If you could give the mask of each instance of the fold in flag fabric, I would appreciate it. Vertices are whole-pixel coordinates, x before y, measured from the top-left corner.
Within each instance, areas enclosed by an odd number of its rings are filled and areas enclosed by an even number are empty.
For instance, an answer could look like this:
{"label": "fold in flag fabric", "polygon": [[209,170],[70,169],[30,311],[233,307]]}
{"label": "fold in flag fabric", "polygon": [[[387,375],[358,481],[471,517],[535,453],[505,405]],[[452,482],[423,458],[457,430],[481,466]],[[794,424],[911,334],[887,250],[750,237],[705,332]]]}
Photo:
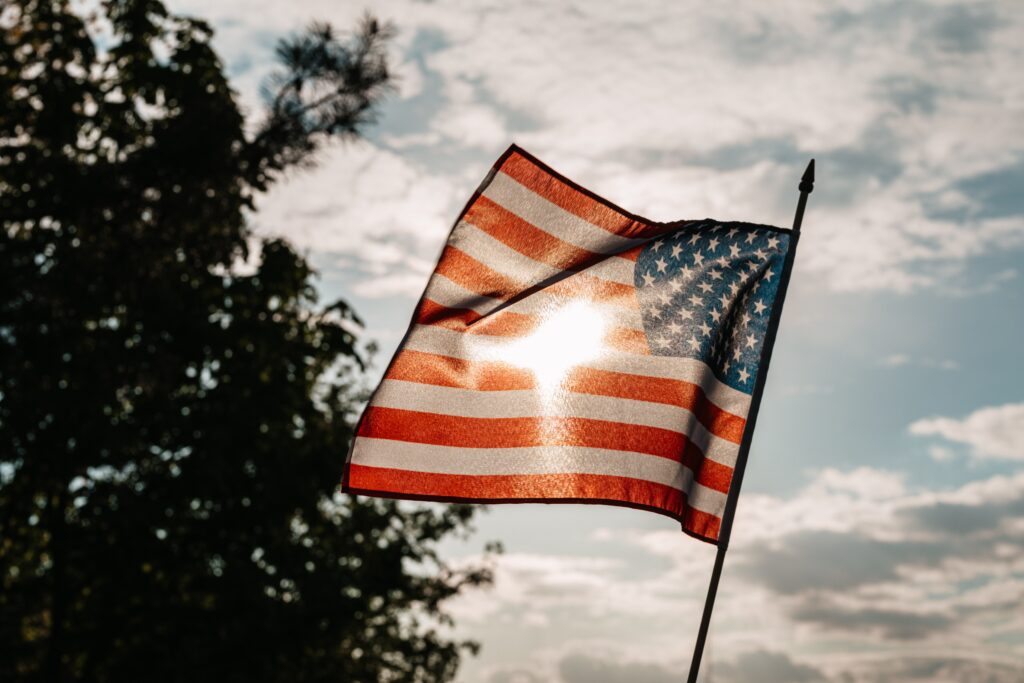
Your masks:
{"label": "fold in flag fabric", "polygon": [[474,502],[582,502],[616,504],[655,511],[677,519],[688,534],[716,543],[734,473],[749,443],[797,234],[770,226],[705,219],[657,223],[626,212],[569,181],[514,145],[500,158],[458,218],[414,314],[411,326],[361,417],[347,461],[343,489],[351,493],[409,499]]}

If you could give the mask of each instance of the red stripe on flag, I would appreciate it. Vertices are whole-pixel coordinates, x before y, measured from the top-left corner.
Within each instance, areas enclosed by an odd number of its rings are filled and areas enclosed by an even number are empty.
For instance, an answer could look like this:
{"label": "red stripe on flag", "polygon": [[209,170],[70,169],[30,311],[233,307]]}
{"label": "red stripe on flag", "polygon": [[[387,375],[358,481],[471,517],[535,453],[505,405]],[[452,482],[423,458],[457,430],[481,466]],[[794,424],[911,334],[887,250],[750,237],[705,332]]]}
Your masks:
{"label": "red stripe on flag", "polygon": [[630,478],[599,475],[561,474],[525,475],[459,475],[416,472],[351,464],[346,486],[352,493],[380,494],[436,500],[447,500],[473,502],[611,502],[663,512],[682,522],[684,529],[704,539],[717,540],[721,521],[719,517],[686,506],[683,493],[665,485]]}
{"label": "red stripe on flag", "polygon": [[[427,298],[423,298],[418,305],[413,317],[414,323],[427,325],[438,324],[444,324],[449,327],[453,327],[456,322],[466,326],[471,325],[484,316],[470,309],[460,308],[449,308]],[[522,316],[528,318],[531,316]]]}
{"label": "red stripe on flag", "polygon": [[642,246],[638,246],[619,253],[616,255],[618,256],[634,262],[638,260],[640,254],[644,247]]}
{"label": "red stripe on flag", "polygon": [[607,332],[603,341],[606,346],[623,352],[642,355],[649,355],[650,353],[646,336],[644,331],[626,328],[611,328]]}
{"label": "red stripe on flag", "polygon": [[565,210],[605,230],[624,237],[637,238],[654,237],[679,226],[670,224],[652,224],[638,220],[606,204],[595,199],[588,194],[556,177],[527,158],[517,153],[512,153],[499,169],[524,186]]}
{"label": "red stripe on flag", "polygon": [[534,376],[531,371],[500,362],[484,361],[471,361],[410,350],[402,350],[397,354],[388,370],[385,378],[442,386],[488,391],[534,389],[536,384]]}
{"label": "red stripe on flag", "polygon": [[703,452],[681,433],[661,428],[585,418],[565,417],[475,418],[370,406],[360,424],[358,436],[444,446],[490,449],[548,446],[577,446],[647,454],[680,462],[694,473],[698,483],[726,494],[732,477],[732,468],[705,459]]}
{"label": "red stripe on flag", "polygon": [[583,367],[578,367],[570,370],[563,388],[568,391],[631,399],[679,406],[691,411],[710,432],[724,439],[737,443],[741,441],[746,419],[724,411],[709,400],[700,386],[686,381],[629,374]]}
{"label": "red stripe on flag", "polygon": [[539,321],[535,316],[504,310],[486,317],[470,309],[455,309],[446,307],[431,300],[424,298],[420,303],[414,316],[414,321],[419,324],[438,326],[465,333],[495,336],[521,337],[529,334],[537,328]]}
{"label": "red stripe on flag", "polygon": [[603,260],[606,256],[577,247],[526,221],[485,196],[480,196],[464,215],[464,220],[519,252],[533,259],[564,270],[580,270]]}
{"label": "red stripe on flag", "polygon": [[446,277],[467,290],[490,297],[506,300],[516,295],[524,289],[523,285],[495,271],[456,248],[448,245],[443,251],[435,272]]}
{"label": "red stripe on flag", "polygon": [[595,301],[630,307],[635,309],[639,307],[636,298],[636,291],[634,286],[602,279],[583,273],[573,273],[565,278],[544,287],[544,291],[552,294],[571,299]]}
{"label": "red stripe on flag", "polygon": [[[564,390],[579,393],[631,399],[677,406],[692,412],[708,431],[721,438],[738,444],[742,438],[745,422],[744,418],[728,413],[709,401],[701,388],[694,384],[680,380],[658,378],[580,367],[570,370],[563,386]],[[397,355],[385,378],[466,389],[489,391],[536,389],[536,381],[533,372],[504,363],[484,361],[471,361],[415,351],[404,350]]]}

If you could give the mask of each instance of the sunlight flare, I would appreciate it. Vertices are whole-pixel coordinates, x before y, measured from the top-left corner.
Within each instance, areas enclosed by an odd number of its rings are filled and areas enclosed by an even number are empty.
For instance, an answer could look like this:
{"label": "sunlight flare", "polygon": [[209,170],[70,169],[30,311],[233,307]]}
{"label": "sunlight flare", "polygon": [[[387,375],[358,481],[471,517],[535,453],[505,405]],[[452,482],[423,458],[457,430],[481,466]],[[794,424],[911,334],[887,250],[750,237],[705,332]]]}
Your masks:
{"label": "sunlight flare", "polygon": [[583,301],[574,301],[562,306],[551,308],[537,328],[527,336],[489,347],[486,355],[491,358],[504,361],[530,370],[534,374],[540,394],[546,400],[551,400],[556,396],[569,371],[576,366],[598,358],[607,350],[603,339],[608,325],[601,311],[590,303]]}

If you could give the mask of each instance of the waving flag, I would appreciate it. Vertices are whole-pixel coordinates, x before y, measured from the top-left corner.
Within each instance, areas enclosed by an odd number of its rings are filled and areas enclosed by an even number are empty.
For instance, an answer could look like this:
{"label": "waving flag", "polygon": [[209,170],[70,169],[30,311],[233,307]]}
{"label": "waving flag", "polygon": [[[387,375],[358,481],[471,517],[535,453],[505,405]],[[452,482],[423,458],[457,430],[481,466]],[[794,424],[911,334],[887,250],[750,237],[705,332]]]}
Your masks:
{"label": "waving flag", "polygon": [[658,223],[627,213],[559,175],[514,145],[502,156],[459,217],[418,306],[408,332],[362,416],[347,464],[343,489],[353,493],[404,498],[476,502],[598,502],[649,509],[678,519],[687,533],[716,543],[736,465],[749,441],[797,235],[788,230],[757,224],[703,220]]}

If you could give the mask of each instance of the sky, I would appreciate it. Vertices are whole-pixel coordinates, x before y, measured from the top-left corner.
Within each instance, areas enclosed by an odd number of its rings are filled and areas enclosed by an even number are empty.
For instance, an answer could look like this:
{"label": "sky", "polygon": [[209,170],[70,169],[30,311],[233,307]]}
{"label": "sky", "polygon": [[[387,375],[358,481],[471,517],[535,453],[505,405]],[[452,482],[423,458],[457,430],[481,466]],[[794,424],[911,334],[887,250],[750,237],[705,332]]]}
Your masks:
{"label": "sky", "polygon": [[[501,153],[514,142],[582,185],[633,212],[658,220],[710,217],[789,226],[800,174],[810,157],[817,159],[817,175],[763,400],[705,660],[705,681],[858,683],[928,681],[1001,683],[1024,681],[1024,78],[1024,2],[705,2],[399,1],[373,2],[372,11],[398,29],[391,53],[399,85],[365,140],[322,152],[317,168],[294,174],[261,199],[252,225],[261,234],[286,236],[303,248],[320,270],[323,298],[348,298],[367,322],[365,337],[379,342],[378,373],[395,349],[457,213]],[[714,549],[681,534],[672,519],[610,506],[491,506],[470,542],[448,544],[444,552],[456,562],[473,562],[487,540],[501,540],[507,552],[494,561],[496,585],[452,602],[459,635],[479,640],[484,648],[460,672],[461,683],[659,683],[684,680]],[[317,18],[350,28],[366,6],[336,0],[170,0],[170,8],[209,19],[241,103],[253,119],[259,114],[259,85],[273,66],[274,43]]]}

